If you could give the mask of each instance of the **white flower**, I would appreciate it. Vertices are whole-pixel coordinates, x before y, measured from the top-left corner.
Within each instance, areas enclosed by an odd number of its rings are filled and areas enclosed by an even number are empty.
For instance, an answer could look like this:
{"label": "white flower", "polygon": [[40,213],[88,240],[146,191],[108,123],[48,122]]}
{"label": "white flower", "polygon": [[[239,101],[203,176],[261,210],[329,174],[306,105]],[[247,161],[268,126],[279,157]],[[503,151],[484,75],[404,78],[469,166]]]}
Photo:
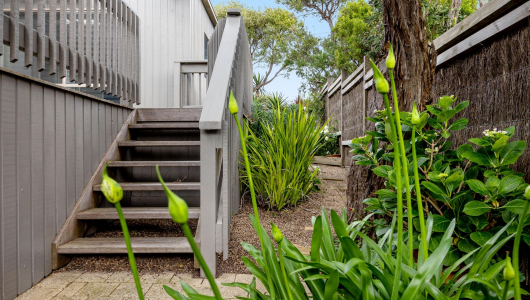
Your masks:
{"label": "white flower", "polygon": [[327,142],[329,139],[329,137],[326,136],[325,139]]}

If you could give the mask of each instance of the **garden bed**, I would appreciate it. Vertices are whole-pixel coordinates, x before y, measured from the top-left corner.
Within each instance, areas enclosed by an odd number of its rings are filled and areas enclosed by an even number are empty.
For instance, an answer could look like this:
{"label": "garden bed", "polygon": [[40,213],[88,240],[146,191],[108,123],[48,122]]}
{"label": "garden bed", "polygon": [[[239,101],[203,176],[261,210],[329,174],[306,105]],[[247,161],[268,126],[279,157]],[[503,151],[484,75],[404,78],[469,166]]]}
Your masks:
{"label": "garden bed", "polygon": [[[304,251],[309,248],[312,234],[311,227],[311,217],[319,215],[322,207],[328,210],[333,209],[340,212],[346,205],[346,170],[339,167],[323,165],[317,165],[321,167],[321,177],[322,182],[319,186],[320,191],[314,192],[304,201],[295,207],[289,207],[281,211],[267,211],[266,207],[259,207],[261,222],[267,231],[270,231],[270,222],[275,223],[283,232],[285,237]],[[246,194],[239,213],[232,218],[231,237],[229,244],[229,260],[223,261],[222,254],[218,254],[218,275],[225,273],[249,273],[240,258],[249,254],[239,245],[243,241],[259,247],[259,241],[250,223],[249,214],[253,212],[250,196]],[[136,255],[138,268],[141,273],[148,273],[168,271],[174,271],[178,273],[191,273],[198,277],[198,271],[193,268],[193,254],[185,255]],[[129,271],[129,264],[126,255],[103,255],[99,256],[75,256],[70,263],[62,269],[66,270],[101,271],[106,272]],[[152,232],[156,232],[155,228],[160,226],[165,228],[164,236],[181,236],[180,226],[163,221],[157,221],[148,225],[153,227]],[[92,237],[105,236],[121,236],[121,232],[116,225],[111,223],[105,230],[96,232]],[[132,236],[150,236],[148,231],[140,231],[138,226],[145,226],[145,223],[128,221]]]}

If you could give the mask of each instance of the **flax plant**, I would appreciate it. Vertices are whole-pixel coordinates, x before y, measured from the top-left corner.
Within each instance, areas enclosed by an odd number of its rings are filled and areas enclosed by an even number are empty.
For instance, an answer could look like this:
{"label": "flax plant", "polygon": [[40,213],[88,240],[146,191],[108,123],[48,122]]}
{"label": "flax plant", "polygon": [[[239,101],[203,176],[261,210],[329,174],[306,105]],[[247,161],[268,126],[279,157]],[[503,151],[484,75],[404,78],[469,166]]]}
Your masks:
{"label": "flax plant", "polygon": [[123,197],[123,191],[120,185],[113,179],[108,176],[107,171],[107,165],[105,165],[102,176],[103,178],[102,182],[101,187],[102,192],[105,197],[110,203],[114,204],[118,214],[120,223],[122,230],[127,249],[128,257],[133,275],[138,296],[140,300],[144,300],[144,295],[142,289],[141,284],[133,251],[131,244],[130,237],[127,224],[125,219],[123,213],[120,202]]}
{"label": "flax plant", "polygon": [[374,74],[373,76],[377,91],[383,95],[387,115],[391,130],[390,134],[392,142],[394,146],[394,170],[396,174],[397,196],[397,215],[398,213],[397,227],[398,243],[396,259],[397,259],[394,277],[392,295],[392,300],[398,299],[399,288],[400,284],[402,264],[403,222],[402,176],[401,172],[402,170],[400,160],[400,151],[397,140],[396,131],[396,127],[390,106],[388,97],[389,87],[388,83],[374,62],[370,60]]}

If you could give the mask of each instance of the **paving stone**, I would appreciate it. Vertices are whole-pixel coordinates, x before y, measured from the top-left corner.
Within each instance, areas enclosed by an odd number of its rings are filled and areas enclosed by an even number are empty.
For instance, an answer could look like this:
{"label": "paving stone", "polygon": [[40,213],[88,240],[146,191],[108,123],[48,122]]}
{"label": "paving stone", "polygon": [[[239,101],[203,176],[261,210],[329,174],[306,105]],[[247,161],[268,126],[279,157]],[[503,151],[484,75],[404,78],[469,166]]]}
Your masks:
{"label": "paving stone", "polygon": [[123,272],[115,272],[110,275],[105,281],[105,282],[110,283],[134,283],[134,279],[133,274],[129,271]]}
{"label": "paving stone", "polygon": [[89,299],[98,299],[98,297],[108,297],[119,285],[119,283],[92,282],[91,282],[89,283],[88,283],[77,293],[74,295],[81,296],[88,296]]}
{"label": "paving stone", "polygon": [[58,294],[57,297],[65,298],[66,299],[71,298],[88,283],[71,283]]}
{"label": "paving stone", "polygon": [[[236,282],[236,274],[224,274],[215,280],[223,298],[227,299],[234,298],[238,296],[245,297],[248,295],[245,291],[237,287],[231,287],[223,286],[222,283],[231,283]],[[204,279],[198,291],[199,292],[208,295],[213,295],[213,291],[208,280]]]}
{"label": "paving stone", "polygon": [[[119,300],[126,299],[138,299],[138,296],[136,287],[135,283],[120,283],[116,289],[110,294],[110,298],[113,299]],[[149,284],[142,284],[142,289],[145,295],[150,288],[152,284],[148,283]]]}
{"label": "paving stone", "polygon": [[191,274],[187,274],[183,273],[185,274],[177,274],[171,279],[170,283],[178,285],[180,289],[180,281],[184,281],[194,289],[200,286],[204,280],[203,278],[194,278]]}
{"label": "paving stone", "polygon": [[34,299],[43,300],[49,300],[61,292],[61,289],[53,288],[49,288],[33,287],[33,288],[29,290],[22,295],[16,298],[18,300],[36,300]]}
{"label": "paving stone", "polygon": [[114,273],[94,272],[88,272],[81,275],[77,278],[76,278],[74,282],[96,283],[103,283]]}
{"label": "paving stone", "polygon": [[56,278],[66,279],[72,282],[86,272],[82,271],[56,271],[49,275],[50,278],[50,276]]}
{"label": "paving stone", "polygon": [[63,289],[67,287],[67,286],[73,281],[66,278],[62,277],[49,276],[40,281],[36,286],[38,287],[45,288],[50,288]]}
{"label": "paving stone", "polygon": [[[235,282],[237,282],[249,284],[251,283],[254,277],[253,275],[247,274],[237,274],[236,277]],[[256,289],[261,292],[263,293],[267,293],[267,291],[265,287],[260,281],[256,279]]]}
{"label": "paving stone", "polygon": [[[157,299],[164,300],[172,300],[173,298],[169,296],[162,286],[165,284],[152,284],[149,290],[146,294],[146,299],[149,300],[159,300]],[[180,284],[170,283],[166,285],[179,292],[182,292],[182,287],[181,289]]]}
{"label": "paving stone", "polygon": [[144,283],[149,283],[166,284],[170,283],[171,279],[175,276],[175,272],[163,272],[159,274],[145,274],[141,276],[140,277],[141,282]]}
{"label": "paving stone", "polygon": [[73,295],[75,296],[57,296],[51,299],[54,300],[89,300],[88,296],[87,295],[79,296]]}

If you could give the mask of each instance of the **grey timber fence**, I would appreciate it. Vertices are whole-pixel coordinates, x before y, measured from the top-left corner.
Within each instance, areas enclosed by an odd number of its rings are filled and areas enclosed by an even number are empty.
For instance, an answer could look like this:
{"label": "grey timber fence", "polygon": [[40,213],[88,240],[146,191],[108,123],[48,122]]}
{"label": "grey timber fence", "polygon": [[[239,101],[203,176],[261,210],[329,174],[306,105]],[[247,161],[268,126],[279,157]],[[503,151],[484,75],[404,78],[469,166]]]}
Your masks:
{"label": "grey timber fence", "polygon": [[[59,0],[55,1],[35,0],[0,0],[0,40],[4,44],[9,46],[9,59],[12,63],[22,59],[26,67],[32,66],[36,57],[37,71],[42,72],[46,71],[51,75],[58,73],[60,78],[66,78],[71,83],[92,88],[120,98],[121,104],[132,106],[133,103],[140,104],[140,20],[135,12],[121,0]],[[19,50],[24,52],[24,57],[21,57]],[[46,70],[46,61],[50,64]],[[1,56],[4,48],[0,47]]]}
{"label": "grey timber fence", "polygon": [[[530,58],[530,1],[492,0],[434,41],[437,52],[437,65],[433,88],[434,99],[444,95],[456,95],[459,101],[469,100],[471,105],[460,115],[470,120],[467,128],[454,133],[451,139],[455,145],[459,145],[474,137],[479,137],[485,129],[516,127],[515,139],[526,140],[530,146],[530,124],[528,120],[530,104]],[[364,135],[365,130],[373,130],[373,123],[366,121],[366,117],[372,116],[374,110],[383,110],[383,101],[380,95],[374,91],[371,71],[366,62],[345,79],[340,78],[342,111],[341,123],[342,133],[342,156],[343,166],[350,168],[351,182],[360,182],[360,184],[349,187],[348,192],[354,209],[359,212],[366,206],[361,201],[370,196],[372,192],[366,185],[368,173],[365,168],[353,165],[348,145],[352,139]],[[525,180],[530,183],[530,151],[528,148],[515,165],[515,170],[526,174]],[[521,262],[521,269],[526,278],[526,284],[530,284],[530,255],[524,255]],[[322,90],[324,100],[331,101],[332,89],[329,85]],[[528,253],[528,246],[521,252]],[[326,117],[330,117],[331,113],[327,112]]]}
{"label": "grey timber fence", "polygon": [[11,300],[28,289],[52,272],[52,242],[75,204],[122,125],[133,110],[128,107],[90,96],[0,68],[0,300]]}
{"label": "grey timber fence", "polygon": [[239,164],[240,140],[236,123],[228,109],[228,100],[232,90],[239,104],[239,111],[237,115],[240,119],[251,112],[252,96],[252,63],[247,35],[244,22],[239,10],[229,9],[225,20],[220,21],[210,40],[208,57],[209,81],[199,125],[200,129],[201,150],[200,151],[201,165],[200,169],[201,185],[200,195],[201,199],[201,249],[206,261],[212,270],[216,270],[217,253],[223,252],[223,259],[228,259],[228,243],[230,239],[230,225],[232,215],[238,212],[240,203]]}
{"label": "grey timber fence", "polygon": [[[455,94],[462,100],[471,100],[469,114],[478,115],[470,119],[469,128],[477,126],[488,127],[502,127],[501,123],[517,120],[520,114],[527,111],[530,82],[522,79],[527,72],[529,51],[527,35],[530,12],[530,1],[493,0],[435,40],[434,44],[437,51],[437,67],[433,89],[434,96],[438,97],[444,94]],[[372,130],[373,124],[365,119],[373,114],[374,110],[383,109],[383,100],[373,89],[373,74],[366,57],[364,63],[349,76],[342,75],[322,88],[322,98],[325,103],[326,119],[331,118],[331,126],[336,119],[338,123],[337,129],[342,133],[342,160],[345,167],[351,167],[351,156],[348,145],[353,138],[364,135],[365,130]],[[500,105],[514,102],[509,111],[496,112],[499,117],[489,117],[495,108],[494,104]],[[458,142],[464,142],[464,130],[460,135],[456,134]],[[530,132],[522,128],[516,131]],[[526,139],[530,142],[530,134]],[[523,157],[521,161],[528,160]],[[530,154],[525,154],[530,158]]]}

